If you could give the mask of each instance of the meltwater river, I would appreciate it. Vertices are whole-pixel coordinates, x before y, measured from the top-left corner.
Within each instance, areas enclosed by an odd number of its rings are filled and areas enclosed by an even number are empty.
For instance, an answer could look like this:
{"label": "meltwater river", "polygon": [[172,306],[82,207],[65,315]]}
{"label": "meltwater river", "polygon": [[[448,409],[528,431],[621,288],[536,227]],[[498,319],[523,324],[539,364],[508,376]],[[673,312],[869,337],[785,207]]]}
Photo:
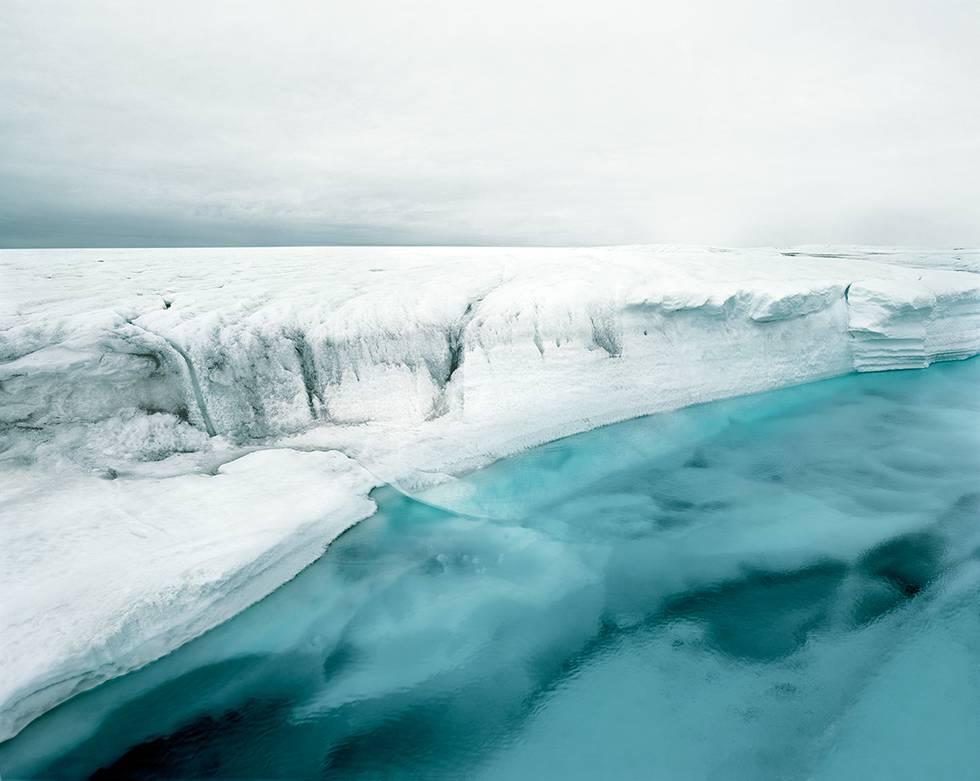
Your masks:
{"label": "meltwater river", "polygon": [[918,371],[853,376],[626,422],[565,439],[503,461],[415,499],[381,489],[378,513],[340,537],[320,560],[264,601],[156,663],[90,691],[45,716],[0,749],[3,778],[656,779],[976,778],[980,758],[980,359]]}

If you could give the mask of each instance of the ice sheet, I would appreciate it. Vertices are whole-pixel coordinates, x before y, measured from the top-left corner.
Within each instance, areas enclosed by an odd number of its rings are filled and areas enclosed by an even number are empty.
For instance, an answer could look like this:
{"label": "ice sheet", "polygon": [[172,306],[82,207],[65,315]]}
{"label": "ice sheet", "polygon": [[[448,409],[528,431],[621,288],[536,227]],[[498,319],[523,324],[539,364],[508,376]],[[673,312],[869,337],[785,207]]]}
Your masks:
{"label": "ice sheet", "polygon": [[[822,248],[736,250],[676,247],[610,248],[331,248],[0,251],[0,477],[5,487],[0,513],[4,582],[21,595],[2,609],[5,667],[0,738],[74,692],[166,653],[291,578],[347,526],[370,511],[366,491],[384,481],[410,493],[523,448],[613,421],[696,403],[858,371],[916,367],[980,352],[980,282],[975,251]],[[279,447],[336,452],[326,467],[316,454],[280,453]],[[222,465],[246,455],[248,478]],[[440,499],[459,503],[450,486]],[[106,629],[125,620],[124,635]]]}

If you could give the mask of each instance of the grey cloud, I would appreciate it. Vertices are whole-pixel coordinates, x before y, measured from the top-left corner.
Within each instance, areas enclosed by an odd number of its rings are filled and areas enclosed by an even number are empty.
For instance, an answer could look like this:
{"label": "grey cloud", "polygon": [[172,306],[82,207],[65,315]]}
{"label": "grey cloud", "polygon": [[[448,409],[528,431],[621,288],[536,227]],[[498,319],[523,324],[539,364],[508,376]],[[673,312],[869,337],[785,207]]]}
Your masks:
{"label": "grey cloud", "polygon": [[7,0],[0,24],[5,63],[0,77],[0,246],[351,243],[464,243],[543,244],[664,241],[742,244],[825,242],[980,244],[980,100],[979,7],[975,2],[899,0],[797,0],[605,2],[299,2],[136,3]]}

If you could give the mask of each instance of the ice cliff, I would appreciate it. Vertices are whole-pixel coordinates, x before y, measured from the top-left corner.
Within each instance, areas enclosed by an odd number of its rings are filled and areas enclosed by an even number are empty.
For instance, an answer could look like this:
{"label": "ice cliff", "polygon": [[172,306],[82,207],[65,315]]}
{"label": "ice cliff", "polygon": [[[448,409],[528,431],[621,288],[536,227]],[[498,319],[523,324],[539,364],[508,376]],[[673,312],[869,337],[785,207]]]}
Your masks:
{"label": "ice cliff", "polygon": [[920,367],[980,353],[980,252],[831,248],[733,250],[662,247],[582,249],[396,248],[0,251],[0,580],[4,592],[2,666],[0,740],[73,694],[158,657],[260,598],[305,566],[342,530],[372,511],[366,492],[381,481],[412,489],[533,444],[623,418],[858,371]]}

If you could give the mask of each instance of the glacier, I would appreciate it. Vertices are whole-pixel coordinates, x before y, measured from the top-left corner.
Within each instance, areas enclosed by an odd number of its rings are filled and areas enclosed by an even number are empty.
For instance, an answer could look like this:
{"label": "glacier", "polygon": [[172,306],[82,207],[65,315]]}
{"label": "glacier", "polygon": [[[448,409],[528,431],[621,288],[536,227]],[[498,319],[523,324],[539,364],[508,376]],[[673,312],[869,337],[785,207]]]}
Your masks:
{"label": "glacier", "polygon": [[383,483],[433,502],[466,508],[452,476],[533,445],[630,417],[849,373],[923,367],[980,353],[980,251],[803,246],[784,250],[644,246],[595,248],[323,248],[0,251],[0,587],[4,588],[0,739],[10,738],[37,716],[83,690],[159,658],[273,591],[319,556],[332,539],[375,510],[369,492]]}

